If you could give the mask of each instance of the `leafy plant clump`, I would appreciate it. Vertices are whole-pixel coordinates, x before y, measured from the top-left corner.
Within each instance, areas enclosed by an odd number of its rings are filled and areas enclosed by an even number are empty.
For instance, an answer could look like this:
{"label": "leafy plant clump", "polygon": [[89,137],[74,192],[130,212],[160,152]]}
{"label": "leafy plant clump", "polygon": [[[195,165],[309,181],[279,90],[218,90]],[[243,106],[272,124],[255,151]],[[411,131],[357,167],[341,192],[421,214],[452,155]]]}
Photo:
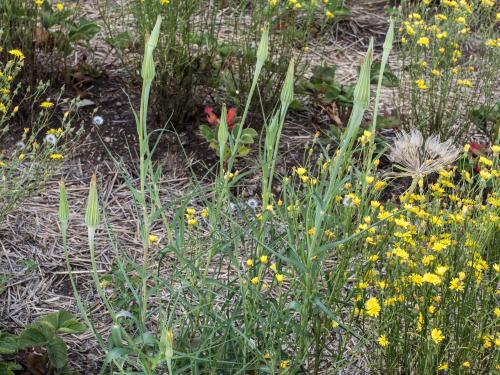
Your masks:
{"label": "leafy plant clump", "polygon": [[446,138],[453,138],[458,142],[462,142],[475,133],[480,133],[492,143],[497,142],[498,132],[498,116],[492,121],[478,120],[478,108],[493,108],[497,102],[496,88],[498,84],[497,68],[500,62],[500,46],[497,33],[498,10],[495,6],[495,1],[464,1],[418,2],[404,1],[401,8],[399,34],[402,63],[399,107],[404,125],[407,129],[418,128],[423,134],[428,135],[437,133]]}
{"label": "leafy plant clump", "polygon": [[[18,335],[0,332],[0,355],[12,355],[25,348],[42,348],[46,351],[44,355],[47,361],[47,374],[72,374],[68,364],[68,351],[67,346],[61,336],[68,334],[80,334],[85,332],[85,328],[76,318],[73,314],[63,310],[43,316],[35,322],[27,327]],[[22,370],[22,366],[14,361],[0,361],[0,374],[14,375],[16,370]]]}

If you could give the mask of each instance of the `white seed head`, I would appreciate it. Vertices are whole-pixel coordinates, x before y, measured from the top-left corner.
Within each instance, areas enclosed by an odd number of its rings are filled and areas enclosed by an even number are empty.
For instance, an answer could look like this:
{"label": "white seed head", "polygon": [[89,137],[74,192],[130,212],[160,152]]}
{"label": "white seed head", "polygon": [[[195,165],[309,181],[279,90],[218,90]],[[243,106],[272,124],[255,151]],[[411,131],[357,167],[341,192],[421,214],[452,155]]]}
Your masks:
{"label": "white seed head", "polygon": [[451,138],[444,142],[440,141],[439,135],[432,135],[424,142],[421,132],[417,130],[412,130],[408,133],[404,131],[396,135],[393,145],[389,147],[390,151],[388,155],[389,160],[398,165],[402,172],[397,175],[420,178],[443,169],[454,162],[459,157],[459,149],[453,146]]}
{"label": "white seed head", "polygon": [[57,142],[57,137],[53,134],[47,134],[45,138],[46,142],[52,145],[55,145]]}
{"label": "white seed head", "polygon": [[95,116],[92,121],[93,125],[98,126],[99,126],[103,125],[104,121],[103,117],[99,116]]}

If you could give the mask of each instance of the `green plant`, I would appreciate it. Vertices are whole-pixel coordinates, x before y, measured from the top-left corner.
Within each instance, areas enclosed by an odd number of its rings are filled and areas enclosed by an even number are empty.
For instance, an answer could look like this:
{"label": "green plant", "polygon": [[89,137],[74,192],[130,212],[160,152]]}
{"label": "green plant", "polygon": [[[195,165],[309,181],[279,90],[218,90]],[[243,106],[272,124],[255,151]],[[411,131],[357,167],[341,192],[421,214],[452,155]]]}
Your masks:
{"label": "green plant", "polygon": [[68,7],[60,2],[54,5],[45,0],[42,5],[38,7],[36,16],[39,23],[37,27],[37,32],[41,40],[39,41],[45,52],[49,51],[52,44],[57,56],[51,57],[63,62],[63,73],[68,83],[69,81],[69,74],[67,64],[68,58],[77,46],[82,46],[89,47],[89,43],[100,30],[100,28],[96,23],[89,20],[84,17],[78,17],[75,7]]}
{"label": "green plant", "polygon": [[[261,177],[262,209],[256,213],[231,192],[248,173],[236,173],[233,168],[244,138],[245,124],[252,99],[270,51],[267,29],[262,35],[256,54],[256,64],[250,89],[238,129],[230,134],[225,108],[219,120],[216,137],[219,151],[219,161],[214,183],[207,187],[195,183],[194,191],[169,204],[163,204],[159,183],[162,171],[153,161],[147,122],[148,98],[154,76],[153,52],[161,28],[159,19],[146,46],[142,70],[143,86],[140,112],[136,116],[139,139],[139,174],[137,182],[118,164],[128,184],[139,214],[138,225],[143,245],[142,261],[136,262],[120,251],[120,244],[114,240],[114,253],[119,281],[128,286],[129,310],[118,313],[113,300],[102,287],[96,261],[95,240],[101,217],[96,178],[92,177],[87,206],[86,220],[94,285],[113,322],[107,342],[97,332],[80,299],[72,277],[67,245],[69,213],[66,191],[61,183],[60,221],[67,262],[77,301],[84,318],[107,354],[104,365],[123,373],[129,365],[144,374],[188,372],[215,374],[253,371],[260,373],[299,372],[306,362],[313,373],[318,373],[324,352],[328,350],[327,336],[333,321],[340,326],[338,354],[329,364],[331,370],[336,368],[347,339],[352,337],[362,346],[366,341],[363,334],[348,323],[342,312],[352,292],[342,293],[350,275],[350,261],[355,259],[357,238],[365,232],[352,233],[355,223],[363,219],[348,205],[339,204],[337,197],[343,191],[346,180],[365,176],[363,171],[349,168],[358,131],[370,98],[370,69],[373,52],[371,43],[360,72],[360,78],[355,89],[352,114],[335,158],[324,149],[318,163],[307,168],[300,168],[292,175],[281,177],[276,172],[280,139],[287,111],[294,98],[294,61],[290,63],[277,108],[265,121],[258,172]],[[324,266],[332,250],[342,247],[334,273]],[[381,190],[378,180],[376,189],[365,188],[365,198],[377,197]],[[274,198],[273,187],[278,179],[282,190],[281,199]],[[189,206],[193,200],[205,206],[201,211]],[[171,254],[175,260],[171,267],[163,259]],[[162,239],[152,234],[153,228],[161,228]],[[121,293],[119,303],[124,306],[127,294]],[[167,300],[155,297],[169,295]]]}
{"label": "green plant", "polygon": [[[236,107],[240,107],[246,102],[245,97],[252,79],[256,48],[262,30],[267,27],[272,31],[270,47],[270,57],[266,62],[266,68],[262,73],[260,100],[253,103],[253,108],[257,108],[262,103],[269,110],[275,102],[276,88],[282,84],[288,64],[296,49],[299,53],[298,59],[302,59],[303,51],[312,35],[312,28],[318,26],[314,16],[320,9],[323,14],[321,27],[341,20],[348,12],[342,1],[317,2],[301,1],[288,2],[263,0],[253,1],[214,1],[207,6],[206,1],[160,1],[154,0],[136,1],[118,5],[108,0],[100,0],[101,14],[105,22],[109,42],[115,47],[126,67],[137,67],[134,72],[139,71],[140,60],[131,51],[137,43],[144,47],[147,33],[153,26],[157,15],[162,15],[163,19],[158,51],[158,76],[154,85],[152,110],[163,120],[169,119],[177,127],[183,126],[192,114],[194,107],[202,105],[207,88],[214,93],[221,89]],[[134,18],[135,26],[132,31],[127,23],[130,13]]]}
{"label": "green plant", "polygon": [[[2,44],[5,49],[3,57],[5,58],[7,51],[15,48],[23,51],[26,55],[25,63],[29,82],[34,86],[42,73],[41,66],[50,71],[62,70],[67,83],[69,83],[69,75],[67,63],[68,58],[77,46],[83,46],[88,47],[88,42],[99,32],[100,28],[97,24],[77,15],[78,7],[60,2],[45,0],[41,1],[25,0],[5,0],[0,3],[0,32],[2,36]],[[39,63],[44,60],[44,64]]]}
{"label": "green plant", "polygon": [[479,106],[492,107],[496,100],[495,89],[498,84],[496,68],[500,61],[500,50],[495,29],[497,22],[494,2],[486,1],[445,1],[438,3],[416,3],[405,1],[401,6],[399,35],[402,64],[398,106],[405,129],[417,128],[426,136],[437,133],[446,138],[454,137],[457,142],[462,142],[474,132],[482,132],[493,143],[498,135],[494,124],[476,127],[469,113]]}
{"label": "green plant", "polygon": [[481,133],[485,134],[488,139],[492,140],[496,140],[497,144],[500,136],[500,102],[497,101],[494,105],[480,105],[476,107],[471,109],[469,113],[469,119],[476,127]]}
{"label": "green plant", "polygon": [[[4,147],[0,152],[0,177],[2,181],[0,203],[0,222],[24,199],[42,186],[48,177],[57,171],[61,166],[61,160],[67,157],[81,131],[71,126],[74,114],[70,112],[75,109],[75,103],[56,97],[54,101],[42,100],[48,85],[41,82],[32,93],[22,82],[23,70],[25,59],[24,53],[17,49],[6,51],[11,58],[5,63],[0,60],[0,139],[4,140],[9,137],[17,141],[14,145],[6,142]],[[69,110],[63,114],[62,118],[58,118],[56,110],[63,104],[68,106]],[[23,122],[24,128],[19,129],[15,122]]]}
{"label": "green plant", "polygon": [[[226,142],[230,142],[223,147],[225,152],[222,159],[226,160],[231,156],[231,149],[230,145],[234,143],[236,135],[241,132],[240,141],[241,145],[238,147],[237,154],[238,157],[248,156],[250,150],[249,146],[253,144],[258,135],[257,131],[255,129],[248,127],[240,131],[241,123],[235,120],[236,112],[236,108],[231,108],[224,117],[227,124],[229,136]],[[201,135],[205,138],[211,148],[220,156],[221,145],[219,143],[218,134],[221,121],[213,112],[212,107],[206,107],[205,112],[207,115],[207,120],[208,124],[201,124],[200,129]],[[225,104],[222,108],[222,113],[226,113]]]}
{"label": "green plant", "polygon": [[[67,334],[79,334],[85,332],[85,327],[76,319],[74,315],[66,311],[59,311],[41,317],[34,323],[26,327],[18,336],[3,332],[0,333],[0,355],[12,355],[25,348],[36,348],[40,347],[46,350],[45,355],[48,361],[48,374],[69,374],[70,370],[68,363],[67,345],[60,336]],[[2,374],[14,374],[14,370],[22,370],[21,366],[11,361],[0,362],[0,370]]]}

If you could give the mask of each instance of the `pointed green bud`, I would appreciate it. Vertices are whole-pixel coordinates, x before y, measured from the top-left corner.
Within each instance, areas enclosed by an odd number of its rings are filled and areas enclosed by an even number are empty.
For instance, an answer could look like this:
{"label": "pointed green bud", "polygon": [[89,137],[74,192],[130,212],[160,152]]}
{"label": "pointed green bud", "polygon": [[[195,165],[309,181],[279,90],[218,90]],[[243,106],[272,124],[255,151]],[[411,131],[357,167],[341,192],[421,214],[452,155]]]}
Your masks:
{"label": "pointed green bud", "polygon": [[224,158],[224,154],[227,141],[229,136],[227,123],[226,116],[226,107],[225,103],[222,107],[222,109],[220,121],[217,135],[218,139],[220,156],[222,161]]}
{"label": "pointed green bud", "polygon": [[151,34],[148,38],[145,49],[144,57],[142,66],[141,75],[144,81],[153,81],[155,74],[155,68],[153,54],[158,42],[161,24],[162,20],[161,16],[158,16],[155,26]]}
{"label": "pointed green bud", "polygon": [[366,109],[368,107],[370,96],[370,76],[371,66],[373,55],[373,39],[370,39],[370,43],[362,65],[357,83],[353,94],[354,98],[354,102],[359,104],[361,107]]}
{"label": "pointed green bud", "polygon": [[66,189],[65,190],[64,178],[61,178],[59,186],[59,220],[61,224],[64,228],[67,228],[69,220],[69,208]]}
{"label": "pointed green bud", "polygon": [[281,101],[282,105],[288,107],[291,103],[293,101],[294,93],[294,59],[292,59],[289,64],[288,70],[285,79],[283,87],[281,93]]}
{"label": "pointed green bud", "polygon": [[257,61],[261,63],[262,64],[268,59],[269,51],[269,31],[267,26],[264,28],[258,48],[257,53]]}
{"label": "pointed green bud", "polygon": [[392,48],[394,36],[394,19],[392,18],[390,18],[390,22],[388,30],[383,46],[383,50],[388,51],[390,51]]}
{"label": "pointed green bud", "polygon": [[88,228],[94,230],[98,227],[99,223],[99,206],[97,189],[96,182],[96,176],[94,173],[91,179],[89,194],[88,196],[87,205],[85,219],[86,224]]}

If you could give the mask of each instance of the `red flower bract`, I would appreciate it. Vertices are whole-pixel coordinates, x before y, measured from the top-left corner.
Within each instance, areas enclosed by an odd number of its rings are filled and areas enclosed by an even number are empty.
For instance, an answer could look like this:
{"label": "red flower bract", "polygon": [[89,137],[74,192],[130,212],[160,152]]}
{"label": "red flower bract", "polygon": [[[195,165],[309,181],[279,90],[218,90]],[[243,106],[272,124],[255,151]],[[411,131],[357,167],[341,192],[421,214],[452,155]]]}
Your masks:
{"label": "red flower bract", "polygon": [[[220,120],[218,116],[213,112],[213,108],[209,106],[207,106],[204,110],[205,114],[207,115],[206,120],[210,125],[216,126],[219,124]],[[231,108],[227,111],[226,116],[226,122],[229,129],[231,129],[234,125],[235,117],[236,119],[237,109],[235,108]]]}

